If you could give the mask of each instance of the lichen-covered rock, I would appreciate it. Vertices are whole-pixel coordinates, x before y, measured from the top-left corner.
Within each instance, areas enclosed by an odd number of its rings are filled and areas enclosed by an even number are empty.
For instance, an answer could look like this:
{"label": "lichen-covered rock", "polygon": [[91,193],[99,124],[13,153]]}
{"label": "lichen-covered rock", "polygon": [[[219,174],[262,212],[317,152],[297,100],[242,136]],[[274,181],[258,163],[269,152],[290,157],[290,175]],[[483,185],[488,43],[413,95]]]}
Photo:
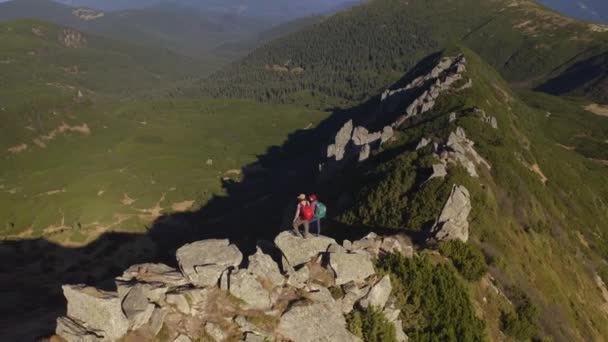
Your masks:
{"label": "lichen-covered rock", "polygon": [[329,258],[330,265],[336,276],[336,285],[342,285],[352,281],[359,282],[363,282],[368,277],[375,273],[373,265],[369,254],[364,252],[356,253],[345,253],[339,252],[337,253],[330,253]]}
{"label": "lichen-covered rock", "polygon": [[432,175],[427,179],[430,180],[436,178],[445,178],[447,175],[447,169],[445,165],[440,163],[438,164],[433,164],[432,167],[433,171]]}
{"label": "lichen-covered rock", "polygon": [[395,336],[396,342],[405,342],[409,341],[409,337],[407,336],[403,330],[402,324],[402,320],[397,320],[393,322],[393,324],[395,328]]}
{"label": "lichen-covered rock", "polygon": [[55,333],[66,341],[69,342],[93,342],[110,341],[104,338],[104,333],[101,331],[93,329],[88,329],[78,322],[68,317],[59,317],[57,320],[57,324]]}
{"label": "lichen-covered rock", "polygon": [[399,253],[406,257],[410,258],[413,257],[414,251],[414,247],[412,242],[410,238],[403,234],[396,234],[391,236],[387,236],[382,239],[382,243],[380,247],[380,251],[385,254],[392,253]]}
{"label": "lichen-covered rock", "polygon": [[249,264],[247,270],[254,275],[259,279],[263,279],[274,286],[281,286],[285,281],[285,277],[281,273],[277,264],[270,256],[266,254],[259,248],[257,248],[256,253],[249,257]]}
{"label": "lichen-covered rock", "polygon": [[190,305],[184,294],[178,293],[171,293],[166,296],[166,302],[171,305],[178,311],[186,315],[190,315],[191,311],[190,309]]}
{"label": "lichen-covered rock", "polygon": [[261,283],[257,280],[256,276],[244,270],[240,270],[230,275],[230,288],[229,290],[232,295],[244,301],[250,309],[266,310],[270,308],[272,304],[269,291],[264,288]]}
{"label": "lichen-covered rock", "polygon": [[122,276],[116,278],[116,283],[118,296],[122,299],[129,293],[135,284],[139,284],[145,292],[148,299],[153,302],[159,302],[164,298],[164,294],[170,289],[188,284],[188,280],[177,270],[164,264],[149,264],[143,264],[133,265],[123,272]]}
{"label": "lichen-covered rock", "polygon": [[327,152],[327,158],[335,158],[336,161],[340,161],[344,158],[346,146],[347,146],[351,139],[353,130],[353,124],[352,120],[348,120],[337,133],[335,137],[335,143],[329,146]]}
{"label": "lichen-covered rock", "polygon": [[[73,320],[78,322],[89,331],[93,332],[102,336],[102,340],[109,341],[116,340],[122,337],[126,334],[129,327],[129,321],[123,313],[120,299],[116,293],[107,292],[82,285],[64,285],[62,288],[68,304],[67,309],[67,316]],[[58,335],[62,336],[59,330]]]}
{"label": "lichen-covered rock", "polygon": [[468,241],[469,235],[469,226],[468,217],[472,208],[469,192],[464,186],[457,186],[455,185],[440,215],[431,231],[437,241],[460,240],[464,242]]}
{"label": "lichen-covered rock", "polygon": [[173,342],[192,342],[192,341],[188,336],[181,334],[178,337],[173,340]]}
{"label": "lichen-covered rock", "polygon": [[343,285],[343,289],[345,293],[344,297],[339,300],[339,304],[341,309],[344,314],[350,313],[353,309],[355,304],[363,297],[369,293],[370,287],[371,286],[367,285],[361,287],[353,282]]}
{"label": "lichen-covered rock", "polygon": [[138,282],[157,283],[161,283],[176,286],[182,286],[187,284],[187,281],[179,271],[171,267],[164,264],[158,264],[147,263],[134,265],[123,272],[122,277],[116,278],[125,281],[137,280]]}
{"label": "lichen-covered rock", "polygon": [[320,303],[312,303],[314,304],[293,305],[281,318],[278,326],[276,332],[285,339],[297,342],[318,342],[322,341],[333,342],[351,342],[360,341],[360,339],[350,333],[346,328],[346,322],[342,313],[335,305],[331,305]]}
{"label": "lichen-covered rock", "polygon": [[131,330],[136,330],[149,321],[154,311],[155,306],[148,301],[146,289],[143,284],[136,284],[126,296],[122,302],[122,308],[124,313],[129,321]]}
{"label": "lichen-covered rock", "polygon": [[366,160],[370,157],[371,152],[371,148],[370,145],[366,144],[367,145],[363,145],[359,153],[358,161],[361,162],[365,161]]}
{"label": "lichen-covered rock", "polygon": [[387,302],[392,291],[392,287],[389,276],[385,275],[383,278],[374,285],[372,287],[368,294],[359,302],[359,305],[364,308],[375,307],[380,308],[384,308]]}
{"label": "lichen-covered rock", "polygon": [[242,261],[243,255],[235,245],[231,245],[228,240],[220,240],[210,239],[196,242],[183,246],[177,250],[176,257],[182,272],[193,285],[203,287],[216,286],[221,275],[228,267],[237,267]]}
{"label": "lichen-covered rock", "polygon": [[210,322],[208,322],[205,326],[205,332],[210,336],[217,342],[221,342],[226,341],[229,335],[228,334],[222,327],[217,324]]}
{"label": "lichen-covered rock", "polygon": [[[284,262],[293,267],[301,265],[309,261],[320,253],[325,252],[331,244],[337,244],[334,239],[322,236],[312,236],[308,238],[303,238],[297,237],[290,231],[284,231],[277,236],[274,241],[276,246],[280,249],[284,257]],[[283,269],[287,268],[285,264]]]}

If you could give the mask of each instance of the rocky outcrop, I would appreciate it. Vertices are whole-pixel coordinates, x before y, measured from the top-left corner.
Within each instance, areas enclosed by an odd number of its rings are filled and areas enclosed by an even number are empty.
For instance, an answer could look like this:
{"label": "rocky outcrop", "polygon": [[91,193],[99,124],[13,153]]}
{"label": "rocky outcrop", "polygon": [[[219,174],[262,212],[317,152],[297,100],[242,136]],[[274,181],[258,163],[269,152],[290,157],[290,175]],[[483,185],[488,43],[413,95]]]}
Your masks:
{"label": "rocky outcrop", "polygon": [[413,91],[417,90],[419,94],[407,105],[404,113],[396,119],[392,125],[394,127],[400,127],[409,119],[415,116],[426,113],[434,108],[437,98],[444,92],[450,90],[455,83],[463,78],[463,74],[466,70],[466,58],[462,55],[454,57],[444,57],[438,63],[428,74],[419,77],[410,82],[406,87],[390,91],[385,92],[381,101],[388,101],[392,97],[406,96]]}
{"label": "rocky outcrop", "polygon": [[460,240],[464,242],[468,241],[469,235],[469,226],[468,217],[472,208],[471,204],[469,191],[463,186],[454,185],[453,189],[443,209],[431,231],[437,241]]}
{"label": "rocky outcrop", "polygon": [[258,281],[256,276],[246,270],[240,270],[230,275],[229,288],[230,293],[237,298],[243,300],[248,308],[262,310],[266,310],[271,308],[272,303],[269,291]]}
{"label": "rocky outcrop", "polygon": [[488,116],[484,110],[476,107],[472,110],[480,116],[480,120],[485,123],[489,125],[494,129],[498,129],[498,123],[496,117],[492,116]]}
{"label": "rocky outcrop", "polygon": [[[444,143],[433,143],[432,151],[433,155],[437,158],[440,163],[433,165],[433,173],[429,179],[436,178],[442,178],[446,176],[449,165],[460,165],[468,172],[471,177],[479,178],[478,166],[482,166],[487,169],[491,169],[491,165],[482,157],[478,153],[474,147],[475,145],[473,141],[467,138],[465,131],[461,127],[457,127],[455,131],[451,133]],[[431,139],[422,138],[415,150],[421,150],[432,143]]]}
{"label": "rocky outcrop", "polygon": [[87,45],[87,40],[85,36],[81,32],[71,29],[63,29],[59,35],[59,42],[64,46],[70,48],[79,48],[83,47]]}
{"label": "rocky outcrop", "polygon": [[186,245],[177,250],[177,258],[181,271],[190,282],[197,286],[213,286],[217,284],[220,277],[225,270],[231,267],[236,267],[241,263],[243,256],[239,250],[235,245],[231,245],[228,240],[205,240]]}
{"label": "rocky outcrop", "polygon": [[97,335],[98,341],[113,341],[118,339],[126,334],[130,325],[128,318],[123,313],[120,299],[116,294],[81,285],[74,286],[70,285],[63,285],[63,292],[68,304],[67,309],[67,317],[59,319],[60,332],[70,332],[65,335],[72,335],[79,331],[84,332],[85,336],[90,339]]}
{"label": "rocky outcrop", "polygon": [[[393,90],[386,90],[381,97],[382,108],[368,117],[360,119],[361,124],[355,124],[352,120],[348,120],[336,133],[331,144],[327,148],[325,156],[326,160],[319,165],[322,178],[326,178],[333,174],[347,163],[352,162],[362,162],[368,159],[377,150],[394,136],[394,129],[402,127],[410,118],[427,112],[433,109],[436,101],[442,93],[451,90],[456,82],[462,79],[466,68],[466,58],[462,55],[454,57],[443,57],[430,72],[413,80],[405,87]],[[385,112],[392,113],[398,108],[406,108],[389,119],[386,116]],[[367,126],[372,123],[377,127],[385,126],[380,131],[372,132]],[[473,86],[470,80],[464,86]]]}
{"label": "rocky outcrop", "polygon": [[346,322],[342,313],[336,306],[331,303],[315,303],[311,304],[294,305],[282,316],[277,330],[278,334],[284,338],[292,341],[305,342],[329,341],[336,342],[349,342],[362,341],[350,333],[346,328]]}
{"label": "rocky outcrop", "polygon": [[279,234],[274,240],[275,244],[281,251],[283,255],[283,259],[287,264],[283,265],[284,270],[289,267],[296,267],[308,262],[314,257],[323,252],[326,252],[329,246],[337,244],[335,240],[324,236],[314,236],[304,239],[297,237],[290,231],[286,231]]}
{"label": "rocky outcrop", "polygon": [[[333,239],[325,237],[304,239],[293,236],[291,232],[284,232],[275,237],[276,245],[282,252],[286,268],[284,274],[273,259],[259,248],[249,258],[247,268],[239,268],[242,256],[237,247],[224,240],[208,240],[195,242],[178,249],[176,257],[180,266],[180,271],[163,264],[142,264],[132,266],[116,279],[117,292],[107,292],[80,285],[66,285],[63,290],[68,303],[67,316],[57,319],[56,333],[68,342],[83,341],[149,340],[168,341],[196,341],[205,334],[217,341],[360,341],[346,329],[345,315],[357,307],[366,308],[372,306],[380,308],[389,320],[400,327],[399,310],[394,308],[390,279],[387,275],[379,279],[374,270],[372,260],[385,253],[394,252],[413,253],[411,242],[403,235],[381,236],[371,233],[362,239],[338,245]],[[223,272],[200,272],[198,267],[221,266]],[[208,280],[201,279],[202,273],[210,275]]]}
{"label": "rocky outcrop", "polygon": [[338,251],[334,253],[329,253],[329,263],[336,276],[336,280],[335,281],[336,285],[342,285],[351,282],[362,282],[367,278],[375,273],[373,265],[370,259],[370,255],[364,252],[352,253]]}
{"label": "rocky outcrop", "polygon": [[375,284],[374,284],[368,294],[360,301],[360,305],[364,308],[373,307],[384,308],[387,302],[392,291],[392,285],[391,287],[390,277],[387,275]]}

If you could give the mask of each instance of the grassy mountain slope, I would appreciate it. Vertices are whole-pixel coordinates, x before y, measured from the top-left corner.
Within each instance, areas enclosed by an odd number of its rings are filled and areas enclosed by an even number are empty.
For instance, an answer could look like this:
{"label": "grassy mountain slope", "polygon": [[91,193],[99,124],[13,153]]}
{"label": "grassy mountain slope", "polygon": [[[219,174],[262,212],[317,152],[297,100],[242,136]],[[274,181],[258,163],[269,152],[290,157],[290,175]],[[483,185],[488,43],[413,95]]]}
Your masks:
{"label": "grassy mountain slope", "polygon": [[395,82],[421,58],[450,42],[460,42],[473,49],[498,70],[510,82],[529,87],[542,83],[561,67],[605,52],[608,48],[608,31],[605,27],[583,23],[559,15],[533,2],[524,0],[512,1],[501,0],[425,1],[372,0],[368,3],[347,10],[309,28],[280,39],[258,49],[246,58],[203,81],[203,92],[215,95],[248,97],[293,102],[313,95],[321,105],[345,105],[359,102]]}
{"label": "grassy mountain slope", "polygon": [[[153,90],[162,95],[164,89],[197,70],[198,64],[162,50],[151,50],[111,41],[40,21],[22,20],[0,24],[0,99],[1,132],[0,137],[0,203],[0,225],[3,236],[39,237],[59,234],[58,241],[81,243],[108,229],[140,230],[164,210],[183,210],[204,202],[213,194],[220,192],[223,177],[238,177],[239,170],[270,146],[282,142],[288,132],[313,124],[323,117],[323,113],[282,106],[260,105],[247,101],[145,99]],[[65,37],[73,37],[67,47]],[[181,180],[175,180],[175,174],[182,174]]]}
{"label": "grassy mountain slope", "polygon": [[[0,51],[0,67],[3,75],[1,88],[4,104],[31,102],[38,94],[43,95],[48,92],[75,95],[77,91],[126,96],[153,88],[161,88],[183,79],[192,72],[203,69],[197,62],[160,49],[143,48],[90,35],[48,23],[34,20],[21,20],[0,23],[0,39],[3,47]],[[24,95],[19,92],[29,92]]]}
{"label": "grassy mountain slope", "polygon": [[[395,140],[358,167],[347,169],[327,186],[327,197],[333,198],[331,208],[339,208],[342,197],[353,199],[337,213],[337,219],[351,229],[364,226],[367,230],[398,229],[417,235],[427,233],[444,203],[453,184],[464,185],[471,193],[472,202],[470,247],[482,249],[493,277],[483,277],[479,280],[466,281],[476,315],[484,319],[486,340],[520,340],[549,337],[556,341],[598,341],[608,338],[607,299],[596,281],[597,274],[606,277],[608,250],[607,184],[605,180],[608,170],[604,164],[585,156],[585,151],[561,147],[564,138],[573,133],[574,120],[581,122],[588,120],[605,129],[608,125],[608,119],[595,116],[564,100],[541,94],[527,93],[521,96],[511,91],[508,84],[495,71],[472,52],[465,50],[468,61],[466,77],[473,79],[473,87],[463,91],[454,91],[441,95],[434,109],[416,118],[398,132]],[[404,295],[401,301],[405,329],[414,341],[447,340],[436,334],[449,333],[448,328],[432,328],[444,309],[450,306],[455,298],[443,299],[450,302],[431,306],[424,296],[437,296],[433,291],[416,300],[422,290],[419,277],[444,271],[428,266],[417,266],[407,262],[388,263],[384,267],[399,277]],[[425,181],[432,173],[431,165],[437,162],[429,147],[415,152],[416,146],[423,136],[440,141],[461,126],[480,155],[490,163],[491,170],[479,165],[480,179],[473,178],[460,167],[449,166],[447,178]],[[473,108],[478,108],[497,119],[499,129],[492,129]],[[422,251],[432,263],[442,263],[436,252]],[[453,259],[454,265],[459,260],[441,248],[440,253]],[[448,113],[456,112],[457,120],[448,122]],[[464,264],[473,262],[471,257],[461,257]],[[531,98],[536,99],[533,108],[525,103]],[[469,333],[476,331],[474,326],[468,326]]]}

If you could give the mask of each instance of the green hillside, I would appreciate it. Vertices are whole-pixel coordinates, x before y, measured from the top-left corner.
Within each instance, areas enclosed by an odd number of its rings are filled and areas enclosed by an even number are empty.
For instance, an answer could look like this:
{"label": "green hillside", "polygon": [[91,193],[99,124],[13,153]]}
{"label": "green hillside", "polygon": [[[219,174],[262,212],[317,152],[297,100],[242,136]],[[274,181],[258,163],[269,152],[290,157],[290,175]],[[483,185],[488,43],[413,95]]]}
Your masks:
{"label": "green hillside", "polygon": [[[197,74],[198,63],[162,50],[145,49],[111,41],[39,21],[22,20],[0,24],[0,107],[2,122],[0,138],[0,212],[2,236],[48,237],[52,233],[69,231],[56,239],[81,243],[109,229],[139,230],[161,213],[179,208],[183,210],[203,204],[214,194],[221,193],[222,177],[238,177],[243,166],[251,162],[269,146],[281,143],[289,132],[314,124],[324,117],[323,113],[282,106],[256,104],[248,101],[149,99],[151,95],[162,94],[188,75]],[[84,230],[73,231],[74,226]]]}
{"label": "green hillside", "polygon": [[[468,246],[424,244],[421,260],[386,259],[380,265],[399,279],[404,297],[400,300],[405,331],[413,341],[456,340],[469,336],[473,340],[504,340],[518,340],[599,341],[608,338],[607,298],[597,284],[597,275],[607,278],[608,234],[606,166],[599,160],[602,147],[583,140],[573,148],[564,145],[582,130],[588,132],[587,139],[607,137],[608,119],[583,111],[579,104],[542,94],[527,92],[521,95],[511,91],[507,82],[471,51],[464,49],[468,62],[465,77],[473,80],[473,88],[459,91],[451,90],[440,95],[433,110],[410,119],[398,130],[392,142],[385,145],[357,168],[347,167],[328,183],[325,198],[329,198],[338,222],[352,229],[363,227],[369,231],[399,230],[415,236],[427,237],[454,184],[464,186],[470,191],[472,206]],[[479,179],[472,176],[461,166],[448,163],[448,176],[428,180],[439,157],[433,154],[432,145],[415,150],[423,137],[441,145],[457,127],[462,128],[478,153],[490,164],[490,169],[478,164]],[[475,316],[483,319],[485,328],[469,318],[465,302],[461,302],[458,287],[442,287],[445,281],[454,282],[440,265],[445,261],[437,252],[451,260],[462,276],[467,288]],[[355,120],[380,123],[384,120],[374,115],[385,111],[368,111]],[[497,118],[497,129],[484,121],[485,115]],[[490,278],[478,264],[488,262]],[[584,156],[594,147],[597,151],[593,158]],[[455,113],[455,121],[448,120],[449,113]],[[453,57],[457,52],[449,49],[446,54]],[[404,111],[398,108],[395,116]]]}
{"label": "green hillside", "polygon": [[[608,48],[608,28],[579,22],[559,15],[531,1],[483,0],[450,1],[446,0],[425,1],[374,0],[338,14],[318,24],[275,41],[258,49],[246,58],[203,81],[202,88],[204,93],[222,96],[234,96],[294,102],[313,96],[319,106],[328,106],[354,104],[382,91],[387,86],[394,83],[421,58],[449,43],[460,42],[478,53],[501,73],[508,81],[524,87],[534,87],[550,77],[557,77],[553,73],[560,68],[605,52]],[[577,92],[601,99],[604,90],[591,90],[581,84]]]}
{"label": "green hillside", "polygon": [[[114,95],[125,97],[140,94],[145,91],[163,88],[182,80],[187,76],[205,69],[198,62],[161,49],[143,48],[86,34],[75,30],[35,20],[20,20],[0,23],[0,69],[3,76],[0,82],[0,90],[5,106],[17,102],[32,102],[32,98],[50,93],[74,96],[80,89],[83,94],[92,95]],[[23,91],[29,93],[19,95]]]}

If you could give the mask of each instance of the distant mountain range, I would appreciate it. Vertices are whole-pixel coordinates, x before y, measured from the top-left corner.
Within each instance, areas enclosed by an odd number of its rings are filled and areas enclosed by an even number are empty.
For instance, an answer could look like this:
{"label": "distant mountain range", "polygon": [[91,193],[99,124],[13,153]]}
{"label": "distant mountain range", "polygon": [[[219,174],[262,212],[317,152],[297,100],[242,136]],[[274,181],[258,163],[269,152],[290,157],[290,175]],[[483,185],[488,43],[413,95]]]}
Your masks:
{"label": "distant mountain range", "polygon": [[16,0],[0,3],[0,20],[11,20],[25,18],[30,18],[48,21],[106,37],[138,44],[170,49],[185,55],[215,59],[235,58],[246,51],[231,51],[232,55],[228,56],[224,53],[220,56],[214,55],[213,50],[222,45],[257,39],[257,34],[269,29],[272,25],[262,20],[230,13],[196,10],[169,4],[164,4],[144,8],[114,11],[104,11],[73,7],[48,0]]}
{"label": "distant mountain range", "polygon": [[331,13],[339,10],[347,6],[351,6],[358,3],[364,2],[366,0],[308,0],[304,1],[296,0],[182,0],[131,0],[127,1],[115,0],[55,0],[58,2],[73,6],[83,6],[105,10],[117,10],[148,7],[155,6],[161,4],[171,4],[195,8],[207,11],[212,11],[249,16],[271,18],[281,21],[318,14]]}

